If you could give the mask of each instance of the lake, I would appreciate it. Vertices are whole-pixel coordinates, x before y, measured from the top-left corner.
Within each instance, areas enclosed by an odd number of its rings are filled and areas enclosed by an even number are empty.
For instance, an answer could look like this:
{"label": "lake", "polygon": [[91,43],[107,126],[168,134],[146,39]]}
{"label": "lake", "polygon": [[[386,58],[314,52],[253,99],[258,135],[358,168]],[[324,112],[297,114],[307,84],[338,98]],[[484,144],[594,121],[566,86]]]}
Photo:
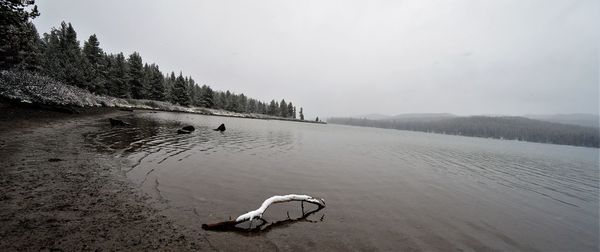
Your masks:
{"label": "lake", "polygon": [[[257,208],[269,196],[295,193],[324,198],[328,207],[296,221],[286,221],[288,213],[292,220],[303,216],[299,202],[272,205],[263,217],[273,224],[261,232],[223,232],[201,231],[215,248],[229,250],[249,249],[312,250],[557,250],[598,251],[599,235],[599,149],[445,135],[373,128],[208,116],[181,113],[141,112],[119,118],[133,124],[134,128],[111,128],[107,126],[90,136],[94,143],[129,161],[123,169],[129,179],[163,206],[162,211],[181,225],[197,231],[203,223],[224,221]],[[191,134],[176,135],[176,130],[185,125],[193,125],[197,130]],[[224,133],[213,131],[222,122],[228,127]],[[316,207],[305,205],[307,212]]]}

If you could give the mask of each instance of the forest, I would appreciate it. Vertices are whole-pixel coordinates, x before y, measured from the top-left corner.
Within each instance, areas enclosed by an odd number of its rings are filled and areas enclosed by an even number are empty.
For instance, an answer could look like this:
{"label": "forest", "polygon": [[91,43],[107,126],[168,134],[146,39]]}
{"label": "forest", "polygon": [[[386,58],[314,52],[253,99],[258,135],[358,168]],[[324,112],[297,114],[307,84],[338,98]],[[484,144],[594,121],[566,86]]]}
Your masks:
{"label": "forest", "polygon": [[600,147],[600,132],[598,128],[580,126],[554,123],[520,117],[500,116],[496,117],[484,116],[471,116],[467,117],[458,117],[421,120],[417,119],[399,120],[375,120],[351,118],[329,118],[326,122],[337,124],[405,130],[467,136],[492,138],[568,145],[591,147]]}
{"label": "forest", "polygon": [[217,91],[207,85],[200,85],[190,76],[186,76],[181,72],[163,73],[157,64],[144,62],[142,57],[137,51],[125,56],[122,52],[109,54],[101,48],[99,38],[94,34],[88,37],[81,46],[75,29],[72,24],[63,21],[59,27],[54,28],[40,36],[32,20],[41,14],[32,1],[2,0],[0,7],[0,70],[29,72],[48,77],[60,82],[87,90],[94,94],[129,99],[144,99],[169,102],[183,106],[193,106],[225,110],[242,113],[255,113],[304,120],[302,108],[298,111],[292,102],[287,102],[283,99],[266,102],[229,91]]}

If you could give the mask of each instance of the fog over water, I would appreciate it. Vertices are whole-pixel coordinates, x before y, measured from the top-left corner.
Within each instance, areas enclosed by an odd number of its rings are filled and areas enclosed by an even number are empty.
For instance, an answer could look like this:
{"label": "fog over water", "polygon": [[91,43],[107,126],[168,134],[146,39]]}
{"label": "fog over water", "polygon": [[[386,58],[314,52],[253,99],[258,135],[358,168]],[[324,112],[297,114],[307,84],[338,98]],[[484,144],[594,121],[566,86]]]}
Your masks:
{"label": "fog over water", "polygon": [[[514,251],[598,251],[598,231],[599,168],[598,149],[371,128],[219,117],[161,112],[124,115],[119,118],[133,124],[132,128],[115,128],[99,121],[100,129],[86,136],[93,145],[130,160],[123,168],[128,178],[151,197],[165,204],[161,209],[181,225],[199,230],[201,224],[226,220],[257,208],[261,202],[270,196],[291,193],[306,194],[326,199],[327,207],[303,220],[277,224],[287,220],[286,211],[293,220],[302,216],[300,205],[296,202],[270,206],[264,216],[270,226],[260,233],[242,232],[207,232],[212,245],[229,250],[273,250],[406,251],[491,250]],[[194,133],[181,135],[174,132],[183,125],[195,125]],[[221,123],[227,124],[227,131],[222,133],[211,130]]]}
{"label": "fog over water", "polygon": [[179,71],[217,89],[227,89],[265,100],[282,97],[303,108],[308,117],[344,116],[371,113],[395,114],[414,112],[446,112],[458,114],[491,114],[598,113],[599,79],[599,44],[600,4],[595,0],[420,1],[194,1],[54,1],[37,1],[43,14],[34,21],[40,32],[46,32],[64,20],[72,22],[83,42],[92,32],[97,34],[102,47],[109,52],[140,52],[145,61],[158,63],[164,71]]}

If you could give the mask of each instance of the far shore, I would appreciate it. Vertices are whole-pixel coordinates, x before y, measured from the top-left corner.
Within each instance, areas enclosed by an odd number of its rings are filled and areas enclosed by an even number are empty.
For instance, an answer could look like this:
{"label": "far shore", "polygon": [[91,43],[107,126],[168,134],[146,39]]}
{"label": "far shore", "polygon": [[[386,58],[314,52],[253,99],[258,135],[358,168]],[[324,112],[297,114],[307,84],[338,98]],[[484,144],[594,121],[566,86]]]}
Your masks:
{"label": "far shore", "polygon": [[12,107],[28,109],[39,109],[69,114],[75,114],[86,113],[86,111],[102,110],[103,109],[112,110],[110,109],[126,111],[141,110],[152,111],[175,112],[214,116],[267,120],[275,120],[305,123],[328,124],[323,121],[302,120],[293,118],[287,118],[267,115],[254,113],[245,113],[233,112],[225,110],[204,108],[202,107],[185,107],[176,105],[166,106],[161,102],[146,100],[142,100],[128,99],[126,104],[118,103],[112,105],[114,106],[85,106],[63,105],[50,105],[34,103],[26,103],[18,101],[5,99],[0,99],[0,108],[7,107]]}

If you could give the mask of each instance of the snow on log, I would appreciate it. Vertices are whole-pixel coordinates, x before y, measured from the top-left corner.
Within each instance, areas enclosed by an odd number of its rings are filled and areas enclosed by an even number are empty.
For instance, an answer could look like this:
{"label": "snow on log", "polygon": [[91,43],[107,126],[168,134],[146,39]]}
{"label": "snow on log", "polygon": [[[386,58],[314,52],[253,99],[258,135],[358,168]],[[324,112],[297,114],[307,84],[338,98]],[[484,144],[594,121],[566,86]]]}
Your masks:
{"label": "snow on log", "polygon": [[288,202],[291,201],[302,201],[312,203],[317,205],[321,207],[325,207],[324,199],[318,199],[307,195],[303,195],[289,194],[291,195],[277,196],[273,196],[264,201],[261,205],[259,209],[243,214],[236,218],[236,222],[240,223],[242,222],[251,220],[255,218],[261,218],[264,212],[271,204]]}
{"label": "snow on log", "polygon": [[[320,209],[325,207],[325,201],[319,198],[315,198],[311,196],[306,195],[288,194],[290,195],[277,196],[273,196],[265,200],[258,209],[251,211],[241,215],[234,220],[210,224],[202,224],[203,228],[215,230],[233,226],[247,221],[251,221],[254,219],[258,219],[263,221],[262,216],[268,207],[273,204],[294,201],[298,201],[310,203],[317,205]],[[303,210],[304,212],[304,208],[302,205]]]}

